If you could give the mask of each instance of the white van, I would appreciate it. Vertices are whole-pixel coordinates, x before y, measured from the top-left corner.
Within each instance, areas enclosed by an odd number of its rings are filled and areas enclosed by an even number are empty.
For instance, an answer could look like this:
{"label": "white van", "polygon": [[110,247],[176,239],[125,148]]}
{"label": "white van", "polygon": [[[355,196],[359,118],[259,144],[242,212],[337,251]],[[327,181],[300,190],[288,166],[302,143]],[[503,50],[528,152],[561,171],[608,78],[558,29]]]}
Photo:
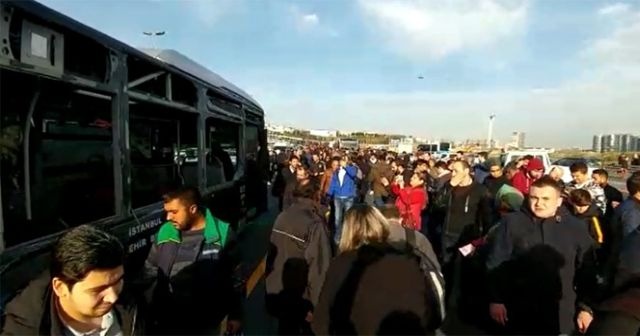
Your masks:
{"label": "white van", "polygon": [[503,154],[500,157],[501,162],[504,167],[507,163],[516,161],[521,158],[525,156],[530,155],[542,161],[545,169],[545,174],[549,173],[551,167],[551,163],[549,155],[547,151],[531,150],[533,151],[522,150],[524,151],[510,151]]}

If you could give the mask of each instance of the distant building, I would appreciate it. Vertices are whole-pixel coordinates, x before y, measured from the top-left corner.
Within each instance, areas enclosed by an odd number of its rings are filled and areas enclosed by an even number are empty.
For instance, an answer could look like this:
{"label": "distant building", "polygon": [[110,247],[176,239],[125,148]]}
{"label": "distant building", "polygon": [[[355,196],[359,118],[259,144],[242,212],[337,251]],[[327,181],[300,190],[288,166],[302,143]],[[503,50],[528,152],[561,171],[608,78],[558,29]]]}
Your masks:
{"label": "distant building", "polygon": [[[592,149],[597,152],[629,152],[640,151],[640,137],[629,134],[605,134],[603,135],[594,135],[593,140]],[[599,139],[599,148],[598,146],[597,139]]]}
{"label": "distant building", "polygon": [[293,128],[280,125],[267,124],[266,127],[267,131],[269,131],[275,133],[292,133],[295,129]]}
{"label": "distant building", "polygon": [[630,134],[624,134],[621,136],[620,147],[620,151],[623,152],[627,152],[636,151],[637,149],[636,147],[637,137],[634,136]]}
{"label": "distant building", "polygon": [[602,147],[603,135],[594,135],[593,137],[592,146],[592,150],[595,152],[602,152]]}
{"label": "distant building", "polygon": [[309,134],[313,136],[326,137],[336,137],[337,133],[337,131],[325,130],[311,130],[310,129]]}
{"label": "distant building", "polygon": [[512,133],[510,146],[516,148],[524,148],[525,146],[525,133],[523,132],[515,131]]}

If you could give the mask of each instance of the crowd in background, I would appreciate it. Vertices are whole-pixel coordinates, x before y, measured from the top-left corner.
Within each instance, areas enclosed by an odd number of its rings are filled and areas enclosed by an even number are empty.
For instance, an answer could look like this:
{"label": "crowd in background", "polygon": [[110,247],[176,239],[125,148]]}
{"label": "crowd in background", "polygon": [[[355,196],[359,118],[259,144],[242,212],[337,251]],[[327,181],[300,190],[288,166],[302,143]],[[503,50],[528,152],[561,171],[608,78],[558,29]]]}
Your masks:
{"label": "crowd in background", "polygon": [[[428,153],[395,153],[382,150],[342,150],[316,146],[272,153],[272,193],[279,201],[281,213],[272,232],[272,247],[276,265],[267,280],[274,282],[267,289],[274,297],[281,293],[288,263],[295,259],[305,268],[298,280],[298,297],[309,301],[297,322],[309,324],[316,333],[376,333],[384,325],[406,326],[395,333],[411,333],[413,322],[424,331],[434,326],[449,334],[465,333],[520,334],[618,333],[640,327],[640,298],[636,298],[640,260],[628,264],[640,246],[630,247],[640,228],[640,174],[633,174],[627,182],[628,198],[608,183],[608,171],[598,169],[590,175],[586,163],[578,162],[569,167],[573,181],[564,184],[562,166],[546,171],[542,161],[529,155],[510,163],[489,159],[487,153],[470,154],[459,152],[445,160]],[[438,300],[424,300],[424,294],[436,296],[438,282],[424,281],[426,269],[442,275],[443,310],[438,310]],[[414,275],[422,275],[423,282],[415,282],[409,266],[400,262],[406,255],[430,262],[431,267],[418,267]],[[278,311],[287,306],[286,300],[274,300],[273,314],[287,320]],[[407,298],[421,298],[422,306],[408,304]]]}

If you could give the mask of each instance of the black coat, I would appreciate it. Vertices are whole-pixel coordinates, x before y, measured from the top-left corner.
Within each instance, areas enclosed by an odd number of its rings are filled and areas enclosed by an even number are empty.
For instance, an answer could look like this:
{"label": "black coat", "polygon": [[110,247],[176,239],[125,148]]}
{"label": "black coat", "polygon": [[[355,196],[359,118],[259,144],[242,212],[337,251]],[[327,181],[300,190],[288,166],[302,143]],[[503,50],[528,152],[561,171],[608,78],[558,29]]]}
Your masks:
{"label": "black coat", "polygon": [[[296,200],[293,204],[279,215],[275,222],[271,236],[271,247],[269,253],[269,263],[270,271],[266,279],[267,294],[277,294],[286,287],[285,283],[293,287],[299,287],[293,280],[297,278],[304,282],[302,286],[305,298],[309,299],[313,304],[317,303],[318,298],[332,256],[331,245],[324,218],[320,210],[313,200],[300,198]],[[291,271],[299,274],[291,274],[287,272],[289,266],[295,268],[295,263],[300,263],[304,267],[298,267],[298,271]]]}
{"label": "black coat", "polygon": [[312,324],[313,330],[317,335],[364,335],[383,334],[410,335],[426,334],[428,322],[433,312],[428,296],[429,291],[424,276],[414,258],[387,246],[366,245],[357,250],[342,253],[331,262],[318,304],[315,310]]}
{"label": "black coat", "polygon": [[[47,271],[28,284],[26,288],[11,301],[7,304],[4,319],[4,323],[0,335],[64,335],[64,326],[59,319],[51,285],[51,279]],[[121,295],[113,310],[120,326],[123,336],[134,335],[146,335],[145,324],[146,319],[139,308],[141,307],[135,299],[125,303],[123,294]]]}
{"label": "black coat", "polygon": [[492,243],[487,261],[490,277],[489,281],[491,302],[506,304],[509,321],[510,332],[532,334],[570,334],[574,329],[574,316],[577,304],[588,302],[587,297],[581,290],[582,269],[591,269],[590,265],[584,265],[583,260],[591,260],[595,244],[583,222],[569,213],[564,207],[560,207],[556,216],[546,219],[537,219],[526,209],[505,215],[496,233],[495,239]]}

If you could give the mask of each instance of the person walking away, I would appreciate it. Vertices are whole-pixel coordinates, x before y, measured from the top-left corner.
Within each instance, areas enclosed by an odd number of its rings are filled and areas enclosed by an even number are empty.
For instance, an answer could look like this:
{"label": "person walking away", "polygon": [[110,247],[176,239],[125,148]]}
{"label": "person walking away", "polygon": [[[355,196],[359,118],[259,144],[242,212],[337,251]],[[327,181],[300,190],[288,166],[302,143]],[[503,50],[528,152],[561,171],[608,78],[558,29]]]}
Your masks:
{"label": "person walking away", "polygon": [[378,210],[370,206],[359,204],[350,209],[345,216],[344,230],[340,243],[338,256],[332,260],[314,315],[312,326],[314,332],[319,335],[365,335],[382,334],[423,335],[434,332],[437,325],[432,322],[438,310],[433,304],[435,295],[428,283],[416,257],[407,251],[398,251],[388,244],[389,231],[387,221]]}
{"label": "person walking away", "polygon": [[400,213],[395,205],[388,204],[377,208],[387,220],[389,227],[389,232],[388,243],[400,250],[407,244],[412,246],[417,249],[431,260],[437,271],[441,273],[441,267],[438,258],[432,245],[426,236],[419,232],[407,228],[402,225],[402,219]]}
{"label": "person walking away", "polygon": [[324,217],[313,198],[316,193],[314,185],[310,184],[298,184],[294,191],[295,201],[293,205],[281,213],[276,220],[271,235],[271,246],[268,259],[269,272],[266,278],[267,304],[269,312],[279,319],[279,334],[304,334],[310,330],[309,322],[313,311],[313,306],[317,304],[318,298],[332,255],[331,244]]}

